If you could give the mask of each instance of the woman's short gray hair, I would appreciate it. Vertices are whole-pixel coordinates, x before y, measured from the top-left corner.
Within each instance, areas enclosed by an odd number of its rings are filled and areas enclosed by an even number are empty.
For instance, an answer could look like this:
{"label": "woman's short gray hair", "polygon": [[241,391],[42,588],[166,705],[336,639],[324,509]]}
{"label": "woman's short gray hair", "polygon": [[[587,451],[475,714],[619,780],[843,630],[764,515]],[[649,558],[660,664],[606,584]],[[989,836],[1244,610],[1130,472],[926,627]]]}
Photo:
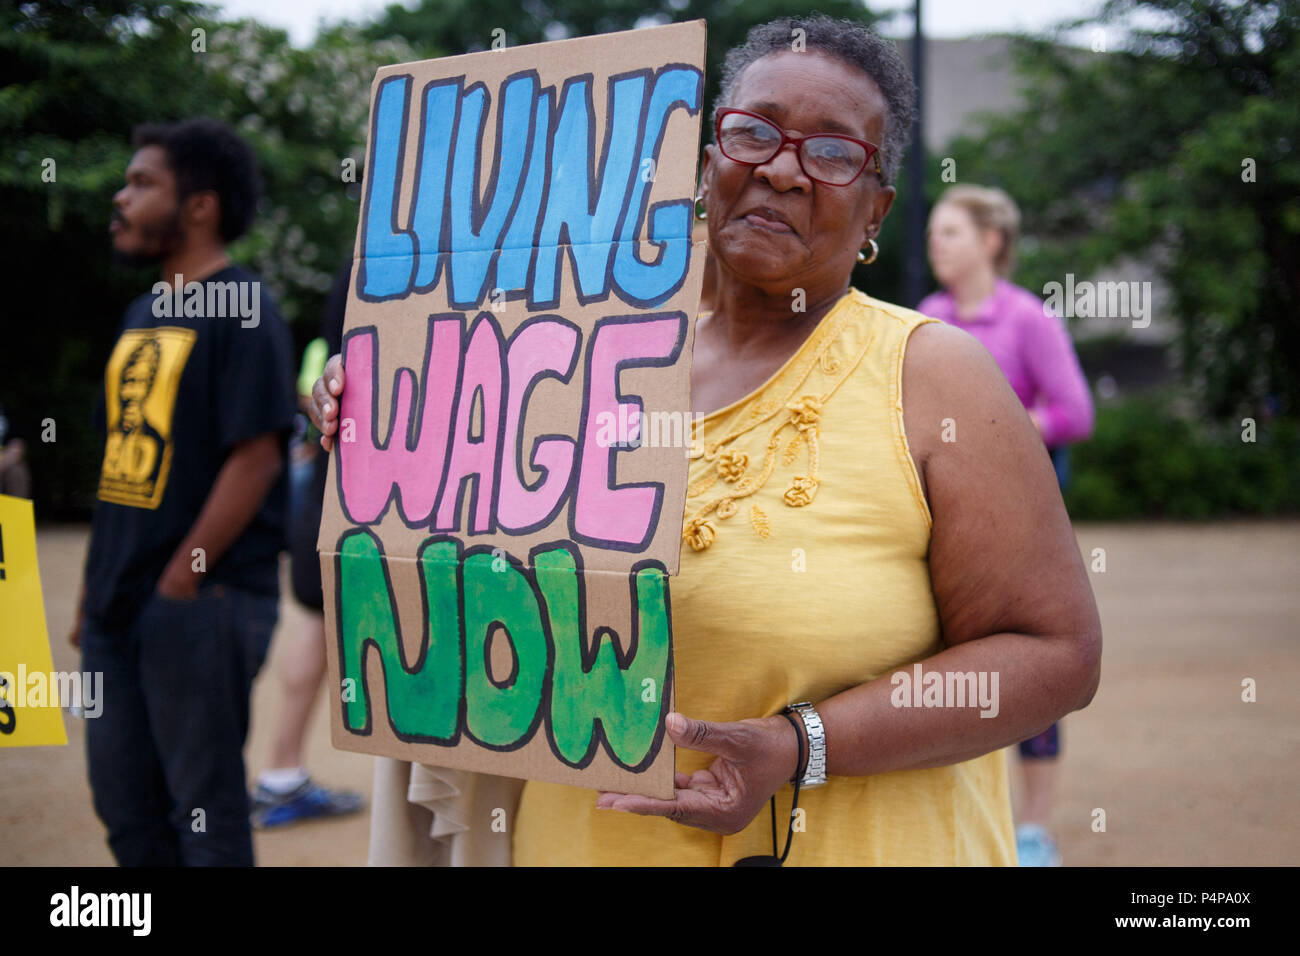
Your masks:
{"label": "woman's short gray hair", "polygon": [[883,143],[879,143],[885,183],[891,183],[897,174],[908,141],[915,112],[916,92],[910,71],[894,44],[860,22],[831,18],[821,13],[806,16],[779,18],[751,28],[743,44],[733,48],[726,55],[717,107],[731,106],[735,84],[744,69],[765,55],[795,49],[795,39],[801,39],[805,50],[830,55],[862,71],[876,83],[885,98],[888,112]]}

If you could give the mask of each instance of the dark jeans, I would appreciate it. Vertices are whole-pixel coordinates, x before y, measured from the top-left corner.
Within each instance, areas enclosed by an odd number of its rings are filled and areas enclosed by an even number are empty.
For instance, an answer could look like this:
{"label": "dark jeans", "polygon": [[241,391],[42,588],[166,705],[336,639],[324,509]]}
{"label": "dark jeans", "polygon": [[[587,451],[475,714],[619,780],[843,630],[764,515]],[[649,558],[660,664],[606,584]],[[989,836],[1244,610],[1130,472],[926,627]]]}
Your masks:
{"label": "dark jeans", "polygon": [[1022,759],[1045,759],[1058,757],[1060,752],[1060,744],[1059,723],[1054,723],[1044,732],[1034,737],[1019,742],[1019,752]]}
{"label": "dark jeans", "polygon": [[1049,452],[1061,491],[1064,492],[1070,481],[1070,461],[1069,446],[1060,446],[1049,450]]}
{"label": "dark jeans", "polygon": [[99,717],[87,720],[88,766],[95,810],[107,827],[109,845],[121,866],[253,865],[253,855],[243,750],[248,730],[250,687],[266,656],[278,613],[278,599],[218,584],[203,587],[194,600],[176,601],[153,594],[126,633],[109,633],[88,621],[82,636],[82,670],[103,673],[103,710]]}

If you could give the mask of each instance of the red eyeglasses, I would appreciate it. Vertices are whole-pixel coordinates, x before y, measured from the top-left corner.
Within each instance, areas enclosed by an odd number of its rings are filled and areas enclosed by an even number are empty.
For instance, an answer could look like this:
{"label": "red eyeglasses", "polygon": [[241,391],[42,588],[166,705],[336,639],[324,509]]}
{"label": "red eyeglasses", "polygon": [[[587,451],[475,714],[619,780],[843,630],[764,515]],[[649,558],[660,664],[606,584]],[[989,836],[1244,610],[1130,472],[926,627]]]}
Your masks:
{"label": "red eyeglasses", "polygon": [[724,109],[718,112],[715,122],[716,140],[721,151],[728,159],[744,165],[755,166],[768,162],[788,143],[795,145],[802,170],[811,180],[833,186],[848,186],[857,179],[870,161],[874,159],[875,172],[883,185],[884,179],[877,145],[843,135],[825,133],[796,138],[790,136],[776,124],[760,115],[737,109]]}

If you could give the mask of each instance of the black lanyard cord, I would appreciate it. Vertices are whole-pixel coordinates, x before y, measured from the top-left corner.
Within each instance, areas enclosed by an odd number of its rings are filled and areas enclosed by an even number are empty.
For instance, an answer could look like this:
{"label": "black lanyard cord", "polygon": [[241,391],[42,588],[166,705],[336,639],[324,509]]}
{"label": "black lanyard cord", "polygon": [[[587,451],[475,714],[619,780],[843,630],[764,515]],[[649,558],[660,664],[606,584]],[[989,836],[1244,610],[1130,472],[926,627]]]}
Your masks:
{"label": "black lanyard cord", "polygon": [[776,797],[775,792],[770,799],[772,850],[772,856],[761,855],[743,858],[735,862],[732,866],[782,866],[787,858],[792,845],[793,827],[802,777],[805,770],[805,758],[803,737],[792,715],[788,712],[782,713],[795,729],[799,758],[794,783],[794,794],[787,832],[787,837],[784,852],[777,856]]}
{"label": "black lanyard cord", "polygon": [[[793,826],[798,804],[801,780],[805,769],[805,759],[803,743],[803,738],[793,716],[788,712],[784,712],[783,716],[787,718],[795,731],[798,749],[798,762],[794,784],[794,792],[784,852],[779,856],[779,864],[784,864],[791,848],[793,833]],[[775,793],[771,802],[773,821],[773,854],[776,855],[775,812]]]}

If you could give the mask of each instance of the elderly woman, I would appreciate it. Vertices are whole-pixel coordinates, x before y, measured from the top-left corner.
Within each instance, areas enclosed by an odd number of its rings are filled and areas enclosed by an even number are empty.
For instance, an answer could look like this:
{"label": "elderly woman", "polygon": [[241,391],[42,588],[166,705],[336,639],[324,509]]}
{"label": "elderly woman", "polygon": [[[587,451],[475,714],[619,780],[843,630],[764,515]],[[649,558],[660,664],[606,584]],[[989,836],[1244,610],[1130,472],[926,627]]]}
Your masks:
{"label": "elderly woman", "polygon": [[[765,23],[728,55],[696,211],[706,219],[717,274],[713,310],[698,320],[692,374],[693,407],[704,415],[692,453],[680,574],[672,583],[676,702],[667,730],[679,749],[675,799],[665,800],[530,782],[523,789],[512,831],[515,864],[728,865],[772,850],[775,824],[766,811],[771,798],[785,820],[800,781],[789,864],[1016,864],[1004,748],[1042,731],[1061,716],[1089,704],[1099,680],[1100,628],[1088,581],[1041,439],[994,362],[972,336],[849,287],[854,263],[873,261],[914,107],[913,82],[892,44],[862,26],[818,16]],[[345,376],[336,356],[314,390],[315,416],[329,446]]]}

